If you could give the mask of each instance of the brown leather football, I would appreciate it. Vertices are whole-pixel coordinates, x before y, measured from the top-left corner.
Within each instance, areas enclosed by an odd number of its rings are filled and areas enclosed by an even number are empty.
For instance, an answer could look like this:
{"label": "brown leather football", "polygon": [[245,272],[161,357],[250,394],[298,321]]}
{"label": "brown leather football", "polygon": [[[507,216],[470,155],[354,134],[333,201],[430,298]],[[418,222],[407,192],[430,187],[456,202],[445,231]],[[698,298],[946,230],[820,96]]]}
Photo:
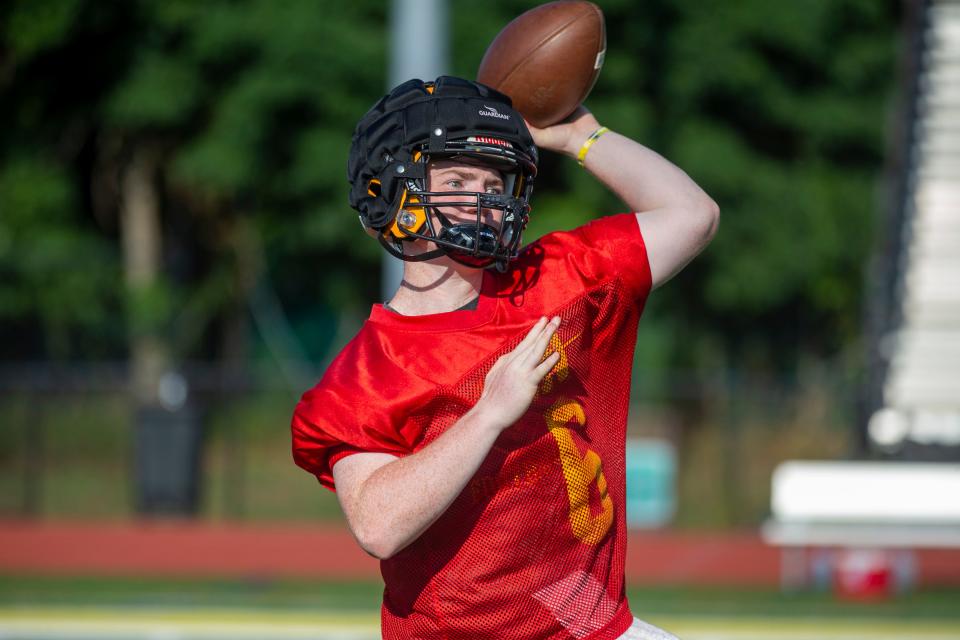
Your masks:
{"label": "brown leather football", "polygon": [[501,31],[487,49],[479,68],[476,80],[495,88],[511,97],[515,107],[533,126],[542,127],[557,123],[572,113],[586,99],[598,76],[607,49],[603,13],[595,3],[580,0],[559,0],[541,5],[518,16]]}

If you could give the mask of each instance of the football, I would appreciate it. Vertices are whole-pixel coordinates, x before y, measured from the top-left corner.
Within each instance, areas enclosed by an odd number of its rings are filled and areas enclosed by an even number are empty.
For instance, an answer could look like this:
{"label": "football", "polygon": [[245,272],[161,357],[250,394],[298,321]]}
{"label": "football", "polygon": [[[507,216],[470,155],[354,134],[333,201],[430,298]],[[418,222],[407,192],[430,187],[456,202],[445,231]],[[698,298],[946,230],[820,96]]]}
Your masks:
{"label": "football", "polygon": [[602,11],[594,3],[581,0],[560,0],[538,6],[520,15],[503,28],[487,49],[478,70],[477,81],[490,86],[510,96],[516,109],[535,127],[544,127],[559,122],[572,113],[586,98],[598,77],[606,52],[606,35]]}

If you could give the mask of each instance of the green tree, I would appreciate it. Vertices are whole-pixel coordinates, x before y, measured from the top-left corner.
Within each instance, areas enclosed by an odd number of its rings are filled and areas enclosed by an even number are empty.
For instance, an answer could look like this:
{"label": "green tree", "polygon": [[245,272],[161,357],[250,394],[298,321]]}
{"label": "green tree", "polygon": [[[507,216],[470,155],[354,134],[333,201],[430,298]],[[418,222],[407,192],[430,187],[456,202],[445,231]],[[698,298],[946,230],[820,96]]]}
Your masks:
{"label": "green tree", "polygon": [[[1,80],[4,113],[16,126],[3,132],[2,179],[2,209],[18,213],[3,215],[1,267],[10,273],[0,312],[10,328],[38,316],[55,327],[59,312],[77,332],[77,320],[89,319],[88,333],[100,334],[124,298],[132,349],[142,338],[153,340],[162,360],[244,353],[247,299],[270,270],[294,314],[316,312],[319,303],[358,305],[376,285],[358,286],[348,278],[357,262],[373,267],[377,248],[353,241],[356,229],[344,209],[344,162],[354,121],[384,88],[385,8],[381,2],[334,3],[298,2],[142,2],[121,4],[50,0],[43,2],[15,2],[3,8],[5,67]],[[43,237],[34,267],[12,251],[29,251],[22,238],[32,233]],[[60,355],[84,355],[82,335],[56,339]],[[84,284],[64,283],[60,291],[34,285],[43,279],[58,281],[72,274]],[[62,304],[53,309],[31,300],[36,288]],[[92,265],[93,250],[83,243],[99,246],[103,264]],[[65,262],[71,253],[86,258],[78,269]],[[126,273],[126,296],[119,298],[120,270]],[[71,293],[85,303],[71,308]],[[225,336],[218,345],[211,334]]]}
{"label": "green tree", "polygon": [[[25,337],[4,343],[3,357],[117,356],[129,350],[123,336],[153,336],[168,358],[247,358],[249,305],[270,283],[314,360],[325,356],[336,309],[360,313],[375,295],[380,248],[363,235],[346,203],[345,161],[354,122],[385,89],[387,2],[244,1],[96,3],[88,0],[15,0],[1,6],[0,113],[10,125],[0,132],[0,318],[4,332]],[[685,168],[720,202],[723,212],[720,234],[708,251],[652,300],[640,348],[655,366],[698,366],[756,355],[756,365],[789,371],[803,352],[831,358],[859,334],[860,300],[894,66],[898,5],[870,0],[805,0],[796,3],[604,0],[609,45],[606,64],[588,104],[603,122],[650,145]],[[530,237],[619,209],[620,205],[572,162],[546,155],[537,188]],[[507,21],[535,3],[521,0],[451,1],[453,72],[471,78],[488,42]],[[144,282],[131,281],[133,251],[122,252],[124,212],[141,196],[154,201],[156,258]]]}
{"label": "green tree", "polygon": [[[62,359],[72,356],[103,357],[117,353],[109,335],[116,327],[119,281],[115,250],[101,221],[87,214],[87,186],[77,168],[88,159],[92,109],[107,74],[82,74],[83,64],[70,67],[67,63],[86,48],[91,34],[105,35],[103,43],[116,43],[108,29],[101,30],[101,12],[84,13],[81,2],[63,1],[5,3],[0,10],[0,115],[5,125],[0,131],[0,329],[5,337],[0,355],[30,359],[45,356]],[[105,45],[90,55],[89,63],[114,45]]]}

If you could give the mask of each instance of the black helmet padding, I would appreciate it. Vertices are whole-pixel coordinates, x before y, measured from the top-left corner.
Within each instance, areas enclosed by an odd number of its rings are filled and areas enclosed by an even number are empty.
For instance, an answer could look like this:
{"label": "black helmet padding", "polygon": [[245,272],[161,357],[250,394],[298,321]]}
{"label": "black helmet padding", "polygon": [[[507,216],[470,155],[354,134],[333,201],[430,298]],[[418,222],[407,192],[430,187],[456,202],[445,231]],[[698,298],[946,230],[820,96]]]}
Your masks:
{"label": "black helmet padding", "polygon": [[397,213],[407,180],[424,178],[424,163],[414,162],[414,154],[419,151],[433,157],[458,153],[446,143],[478,136],[508,141],[523,161],[533,165],[527,171],[532,178],[536,171],[537,151],[523,118],[513,107],[509,97],[485,85],[451,76],[441,76],[434,84],[415,79],[401,84],[377,102],[359,122],[354,132],[348,165],[348,179],[351,185],[349,198],[351,206],[358,211],[365,227],[381,230],[392,222]]}

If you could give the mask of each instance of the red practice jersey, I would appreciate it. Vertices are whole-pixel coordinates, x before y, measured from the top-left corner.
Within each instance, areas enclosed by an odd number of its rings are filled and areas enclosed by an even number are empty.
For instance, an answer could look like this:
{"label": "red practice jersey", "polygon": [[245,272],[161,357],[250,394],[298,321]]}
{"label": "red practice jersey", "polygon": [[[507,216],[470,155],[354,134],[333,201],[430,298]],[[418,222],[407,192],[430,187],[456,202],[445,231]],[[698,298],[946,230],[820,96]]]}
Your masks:
{"label": "red practice jersey", "polygon": [[380,565],[386,587],[381,618],[384,639],[476,640],[480,638],[605,640],[618,637],[633,621],[624,595],[625,523],[625,435],[632,362],[638,320],[652,283],[646,253],[634,213],[603,218],[573,231],[552,233],[527,246],[505,274],[486,270],[477,309],[422,316],[400,316],[376,304],[363,328],[329,367],[320,383],[304,395],[293,417],[293,446],[296,463],[316,475],[322,484],[333,489],[332,464],[355,452],[383,452],[405,457],[430,444],[479,400],[487,372],[500,356],[513,349],[540,317],[559,315],[562,321],[547,351],[560,351],[560,361],[543,380],[527,414],[501,434],[476,474],[442,516],[406,548]]}

